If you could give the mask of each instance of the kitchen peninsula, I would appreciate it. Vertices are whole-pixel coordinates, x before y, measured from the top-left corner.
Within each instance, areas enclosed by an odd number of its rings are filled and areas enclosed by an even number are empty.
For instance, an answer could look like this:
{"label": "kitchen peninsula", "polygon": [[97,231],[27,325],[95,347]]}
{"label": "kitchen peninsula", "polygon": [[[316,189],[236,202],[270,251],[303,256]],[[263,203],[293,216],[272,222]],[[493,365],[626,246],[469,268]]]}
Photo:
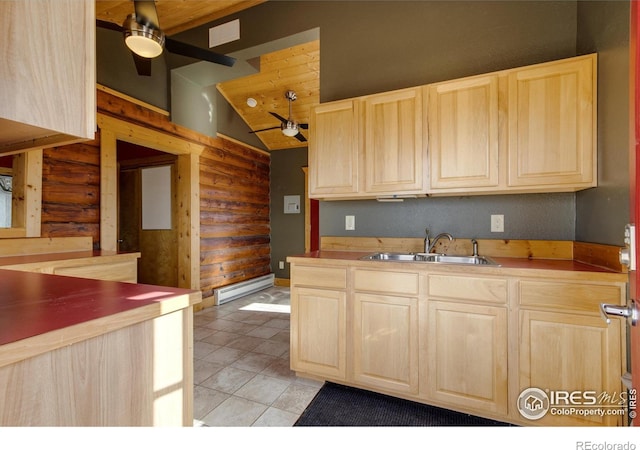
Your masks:
{"label": "kitchen peninsula", "polygon": [[201,292],[183,289],[0,269],[0,422],[1,426],[191,426],[193,422],[193,305],[201,301]]}

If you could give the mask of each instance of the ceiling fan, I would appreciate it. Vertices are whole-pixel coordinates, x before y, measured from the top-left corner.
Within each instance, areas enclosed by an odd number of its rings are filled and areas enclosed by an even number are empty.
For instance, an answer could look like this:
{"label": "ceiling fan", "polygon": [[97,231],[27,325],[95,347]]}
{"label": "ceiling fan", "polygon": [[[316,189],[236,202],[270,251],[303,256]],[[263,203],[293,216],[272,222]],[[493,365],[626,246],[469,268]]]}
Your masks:
{"label": "ceiling fan", "polygon": [[289,103],[289,115],[287,120],[275,112],[268,112],[282,122],[281,125],[273,127],[252,131],[249,133],[255,133],[280,128],[285,136],[294,137],[301,142],[306,142],[307,140],[300,131],[300,129],[308,129],[308,124],[304,123],[298,123],[292,119],[291,107],[291,103],[297,99],[297,97],[294,91],[289,90],[284,94]]}
{"label": "ceiling fan", "polygon": [[132,53],[138,74],[146,76],[151,76],[151,60],[161,54],[165,48],[169,52],[232,67],[235,62],[235,58],[206,50],[196,46],[177,41],[165,36],[160,27],[154,0],[134,0],[134,13],[127,16],[122,26],[109,21],[97,20],[97,26],[103,28],[121,32],[124,34],[125,43]]}

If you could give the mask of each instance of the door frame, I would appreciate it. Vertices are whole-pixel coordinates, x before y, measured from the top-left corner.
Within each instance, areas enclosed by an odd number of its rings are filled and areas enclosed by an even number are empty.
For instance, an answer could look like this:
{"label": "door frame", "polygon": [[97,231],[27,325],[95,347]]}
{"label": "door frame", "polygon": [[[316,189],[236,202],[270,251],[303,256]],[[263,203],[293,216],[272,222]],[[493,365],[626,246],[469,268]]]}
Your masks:
{"label": "door frame", "polygon": [[176,164],[178,182],[177,187],[178,275],[178,287],[196,290],[200,290],[200,237],[199,170],[199,157],[204,150],[204,146],[167,133],[161,132],[103,114],[97,113],[97,122],[100,133],[100,167],[101,171],[100,182],[101,199],[100,206],[100,250],[116,252],[118,247],[118,206],[117,202],[118,184],[117,141],[121,140],[178,156]]}

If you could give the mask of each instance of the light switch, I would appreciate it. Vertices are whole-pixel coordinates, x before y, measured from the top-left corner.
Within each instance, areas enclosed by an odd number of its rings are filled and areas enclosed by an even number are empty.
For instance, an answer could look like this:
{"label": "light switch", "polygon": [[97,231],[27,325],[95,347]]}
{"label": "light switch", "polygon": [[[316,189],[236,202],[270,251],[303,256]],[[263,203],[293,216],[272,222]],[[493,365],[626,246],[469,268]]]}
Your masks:
{"label": "light switch", "polygon": [[355,216],[351,215],[347,215],[346,217],[345,215],[345,230],[355,230]]}

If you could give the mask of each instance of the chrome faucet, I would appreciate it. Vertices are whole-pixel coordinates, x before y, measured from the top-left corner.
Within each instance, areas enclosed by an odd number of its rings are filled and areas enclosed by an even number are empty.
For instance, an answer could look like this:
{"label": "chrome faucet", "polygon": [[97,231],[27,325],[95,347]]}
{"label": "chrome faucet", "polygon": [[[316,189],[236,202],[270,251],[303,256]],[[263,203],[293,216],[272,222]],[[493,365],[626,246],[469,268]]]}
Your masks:
{"label": "chrome faucet", "polygon": [[426,231],[427,235],[424,242],[425,242],[425,253],[432,253],[432,251],[439,239],[446,237],[451,241],[455,239],[453,237],[451,234],[447,233],[442,233],[438,234],[435,238],[431,239],[429,237],[429,233],[428,228]]}
{"label": "chrome faucet", "polygon": [[472,256],[479,256],[478,253],[478,243],[476,239],[471,239],[472,246],[473,248],[473,252]]}

